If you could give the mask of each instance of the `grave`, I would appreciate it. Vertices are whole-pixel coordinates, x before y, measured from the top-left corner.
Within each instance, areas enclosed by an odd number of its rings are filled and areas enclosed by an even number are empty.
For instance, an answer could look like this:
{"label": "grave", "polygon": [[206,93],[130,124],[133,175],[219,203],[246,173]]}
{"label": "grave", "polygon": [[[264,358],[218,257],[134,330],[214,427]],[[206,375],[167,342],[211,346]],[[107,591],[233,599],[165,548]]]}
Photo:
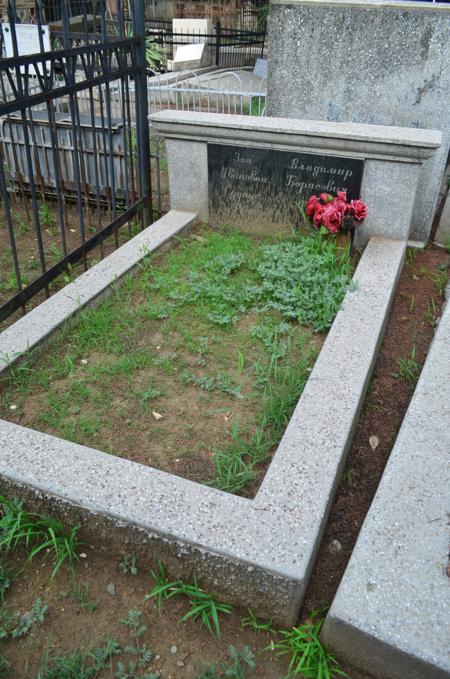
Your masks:
{"label": "grave", "polygon": [[178,46],[176,51],[175,58],[171,63],[173,71],[197,70],[209,66],[211,62],[211,59],[209,47],[204,43],[197,43],[195,44],[188,44]]}
{"label": "grave", "polygon": [[166,139],[171,205],[173,209],[194,209],[205,222],[233,224],[249,231],[272,232],[274,228],[290,230],[299,204],[322,186],[324,191],[347,187],[350,195],[361,198],[370,206],[369,215],[357,235],[357,245],[364,245],[373,234],[405,241],[409,238],[416,190],[422,164],[433,157],[440,144],[441,134],[435,131],[348,123],[308,121],[176,111],[164,111],[150,116],[153,127]]}
{"label": "grave", "polygon": [[[234,161],[236,152],[253,161],[262,151],[267,152],[267,166],[259,164],[261,176],[273,176],[284,189],[276,198],[283,204],[292,188],[294,200],[303,195],[297,183],[326,181],[330,168],[339,170],[350,191],[359,192],[370,205],[370,216],[362,230],[362,242],[367,242],[350,287],[332,325],[282,439],[254,499],[240,497],[6,421],[0,421],[0,490],[26,497],[31,506],[40,507],[44,501],[68,521],[79,517],[85,527],[119,543],[132,541],[158,555],[174,576],[189,577],[194,573],[204,585],[228,600],[250,607],[261,617],[271,617],[278,625],[294,625],[308,583],[376,356],[405,252],[412,211],[405,212],[404,202],[412,206],[421,164],[439,149],[440,132],[364,125],[266,119],[248,117],[167,111],[151,116],[152,125],[166,138],[172,208],[190,205],[190,211],[175,209],[26,315],[0,335],[0,369],[6,371],[27,351],[38,347],[72,317],[111,292],[111,286],[138,265],[145,256],[181,234],[198,218],[207,221],[212,214],[213,192],[208,165],[208,145],[220,145],[222,152]],[[241,229],[249,223],[241,183],[251,193],[253,184],[244,177],[231,187],[228,200],[244,206],[232,214]],[[270,232],[288,226],[290,218],[287,212]],[[322,403],[346,403],[331,414]],[[313,156],[317,161],[317,174],[307,169]],[[391,191],[382,189],[386,181]]]}

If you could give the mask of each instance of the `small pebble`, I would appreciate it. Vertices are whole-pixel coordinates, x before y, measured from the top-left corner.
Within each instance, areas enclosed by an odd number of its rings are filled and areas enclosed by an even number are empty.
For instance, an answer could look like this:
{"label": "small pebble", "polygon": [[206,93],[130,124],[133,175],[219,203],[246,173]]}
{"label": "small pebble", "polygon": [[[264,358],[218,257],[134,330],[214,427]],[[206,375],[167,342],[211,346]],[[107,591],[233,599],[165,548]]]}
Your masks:
{"label": "small pebble", "polygon": [[114,597],[116,593],[116,588],[114,583],[112,582],[107,585],[106,590],[110,595]]}
{"label": "small pebble", "polygon": [[378,446],[380,442],[378,437],[374,435],[371,435],[369,439],[369,443],[373,451],[375,451]]}
{"label": "small pebble", "polygon": [[155,660],[158,661],[161,657],[159,654],[155,656]]}
{"label": "small pebble", "polygon": [[170,648],[170,651],[172,654],[176,654],[178,649],[176,645],[172,645]]}
{"label": "small pebble", "polygon": [[337,553],[341,551],[342,550],[342,546],[340,542],[336,539],[335,539],[331,541],[329,547],[329,551],[333,553]]}
{"label": "small pebble", "polygon": [[81,359],[81,363],[84,365],[87,365],[88,364],[88,360],[86,359]]}
{"label": "small pebble", "polygon": [[84,559],[87,558],[87,554],[83,552],[84,553],[81,553],[79,554],[80,558]]}
{"label": "small pebble", "polygon": [[182,667],[184,667],[184,662],[182,661],[177,661],[176,665],[181,668]]}
{"label": "small pebble", "polygon": [[15,411],[17,409],[17,405],[13,404],[11,406],[10,404],[10,409],[11,411]]}

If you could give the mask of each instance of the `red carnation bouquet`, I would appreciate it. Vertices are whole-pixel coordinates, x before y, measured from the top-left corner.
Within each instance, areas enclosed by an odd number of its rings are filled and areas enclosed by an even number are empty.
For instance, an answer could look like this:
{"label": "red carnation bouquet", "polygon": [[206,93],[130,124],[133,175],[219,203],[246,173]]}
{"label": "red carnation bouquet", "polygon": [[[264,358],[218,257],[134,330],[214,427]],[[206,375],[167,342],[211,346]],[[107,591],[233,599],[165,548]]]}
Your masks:
{"label": "red carnation bouquet", "polygon": [[360,200],[355,200],[347,201],[347,196],[346,191],[338,191],[336,196],[327,193],[323,193],[318,196],[313,195],[308,199],[305,209],[306,214],[312,221],[314,227],[318,229],[323,227],[329,232],[333,234],[353,229],[356,225],[364,220],[368,214],[368,209],[366,204]]}

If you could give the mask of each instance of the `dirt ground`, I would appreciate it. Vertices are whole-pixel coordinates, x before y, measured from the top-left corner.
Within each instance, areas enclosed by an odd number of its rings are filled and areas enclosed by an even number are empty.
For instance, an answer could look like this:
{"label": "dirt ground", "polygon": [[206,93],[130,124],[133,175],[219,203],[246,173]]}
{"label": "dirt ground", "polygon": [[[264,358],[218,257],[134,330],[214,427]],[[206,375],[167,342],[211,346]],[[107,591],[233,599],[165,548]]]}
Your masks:
{"label": "dirt ground", "polygon": [[[144,612],[143,622],[149,626],[144,639],[155,655],[148,669],[168,679],[193,679],[208,661],[215,661],[226,656],[226,649],[231,644],[239,648],[249,644],[257,655],[257,668],[245,676],[278,679],[286,676],[287,662],[282,659],[275,660],[272,652],[262,651],[270,643],[271,635],[240,628],[246,610],[223,618],[221,641],[213,640],[207,631],[193,622],[180,623],[179,619],[187,611],[184,603],[172,600],[159,611],[153,601],[143,601],[152,584],[148,564],[138,563],[138,575],[123,574],[118,567],[123,555],[108,553],[107,545],[93,544],[85,546],[85,556],[76,567],[76,579],[89,585],[89,600],[98,602],[96,609],[90,612],[82,609],[66,594],[72,585],[66,571],[60,572],[53,583],[49,585],[50,565],[43,565],[39,559],[28,565],[6,595],[8,605],[23,612],[29,609],[39,594],[49,606],[46,621],[23,640],[3,642],[3,652],[13,668],[8,676],[14,679],[34,679],[45,648],[52,646],[67,652],[77,647],[84,647],[109,635],[125,643],[127,634],[121,621],[133,607]],[[442,306],[443,297],[439,293],[439,283],[450,270],[450,256],[442,249],[430,247],[408,257],[394,300],[387,329],[342,478],[334,503],[300,618],[305,621],[311,608],[328,607],[339,584],[365,516],[371,503],[414,389],[414,383],[399,379],[398,359],[410,357],[412,348],[416,346],[415,361],[421,366],[425,359]],[[369,679],[366,675],[342,662],[341,666],[352,679]],[[12,560],[17,567],[23,567],[23,556],[17,555]],[[340,551],[330,550],[331,540],[339,540]],[[379,442],[374,451],[369,442],[370,436],[376,436]],[[105,590],[112,582],[115,589],[114,597]],[[113,676],[106,671],[102,678]]]}

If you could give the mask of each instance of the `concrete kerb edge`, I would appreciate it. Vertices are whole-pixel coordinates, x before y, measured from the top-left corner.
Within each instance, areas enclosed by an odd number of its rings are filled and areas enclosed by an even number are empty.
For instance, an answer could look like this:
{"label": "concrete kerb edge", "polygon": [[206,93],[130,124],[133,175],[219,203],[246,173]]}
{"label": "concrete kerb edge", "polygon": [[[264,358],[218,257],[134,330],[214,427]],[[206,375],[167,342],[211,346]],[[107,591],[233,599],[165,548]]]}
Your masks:
{"label": "concrete kerb edge", "polygon": [[[82,510],[91,517],[97,514],[97,523],[103,520],[138,532],[168,549],[172,544],[170,556],[174,574],[184,572],[183,564],[188,556],[205,585],[238,603],[252,606],[258,614],[270,615],[280,624],[291,625],[295,621],[338,479],[352,435],[354,422],[345,435],[338,472],[331,481],[333,492],[326,499],[321,511],[325,518],[314,537],[314,545],[309,545],[303,556],[292,546],[292,535],[279,535],[280,516],[267,516],[256,500],[247,500],[139,465],[140,479],[147,489],[140,497],[142,512],[148,514],[146,524],[138,514],[126,516],[110,512],[110,496],[104,496],[102,507],[96,501],[90,506],[86,496],[78,494],[79,475],[95,457],[99,462],[94,474],[85,473],[88,486],[95,477],[96,486],[101,486],[102,474],[105,485],[113,478],[112,467],[122,483],[122,470],[134,471],[135,463],[63,441],[4,421],[0,421],[0,467],[3,483],[19,490],[27,486],[35,497],[43,496],[76,512]],[[52,472],[60,484],[59,488],[48,488],[48,462],[55,444],[58,453],[55,457],[57,463]],[[169,518],[147,509],[158,493],[166,504]],[[401,266],[398,253],[406,245],[393,240],[395,256],[389,264],[397,279]],[[35,450],[28,460],[24,436],[33,437],[41,454],[40,469]],[[375,353],[367,366],[367,375],[360,393],[355,395],[359,409],[375,357]],[[77,455],[83,462],[72,480],[65,477]],[[351,318],[352,298],[348,294],[343,305],[343,316]],[[195,219],[194,214],[178,213],[186,216],[186,224],[175,230],[174,236]],[[284,510],[289,511],[287,499],[272,498]],[[61,465],[61,449],[66,446],[69,454],[66,464]],[[396,284],[390,284],[386,293],[391,300]],[[116,494],[120,503],[126,487],[120,487]],[[44,304],[57,304],[59,292]],[[111,270],[106,289],[116,278]],[[25,321],[26,317],[5,332],[11,331]],[[315,389],[323,389],[321,381],[317,378]],[[147,253],[140,252],[134,267]],[[75,313],[78,308],[69,310],[67,318]],[[349,327],[348,331],[354,340],[354,329]],[[84,298],[83,306],[93,301]],[[111,467],[109,480],[105,469]],[[205,514],[205,507],[210,506],[209,515]],[[223,533],[231,528],[232,536]],[[95,292],[96,301],[101,296]],[[386,311],[381,326],[386,321]],[[336,355],[336,347],[330,349]]]}

